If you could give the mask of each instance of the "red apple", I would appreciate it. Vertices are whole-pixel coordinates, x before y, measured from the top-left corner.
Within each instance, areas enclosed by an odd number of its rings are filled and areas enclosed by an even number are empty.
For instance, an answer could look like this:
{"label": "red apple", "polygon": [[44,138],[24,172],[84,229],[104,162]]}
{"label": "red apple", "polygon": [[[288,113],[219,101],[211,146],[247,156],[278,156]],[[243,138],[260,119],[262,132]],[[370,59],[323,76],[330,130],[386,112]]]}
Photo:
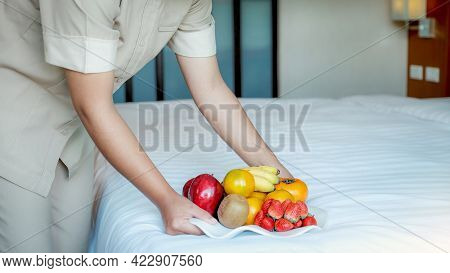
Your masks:
{"label": "red apple", "polygon": [[188,195],[189,189],[191,185],[195,178],[193,178],[188,181],[186,183],[183,188],[183,196],[187,198],[188,198]]}
{"label": "red apple", "polygon": [[223,197],[224,190],[220,182],[211,175],[207,174],[202,174],[188,181],[185,185],[183,189],[183,196],[185,191],[185,188],[187,188],[187,198],[192,201],[196,205],[210,213],[211,215],[215,215],[218,206]]}

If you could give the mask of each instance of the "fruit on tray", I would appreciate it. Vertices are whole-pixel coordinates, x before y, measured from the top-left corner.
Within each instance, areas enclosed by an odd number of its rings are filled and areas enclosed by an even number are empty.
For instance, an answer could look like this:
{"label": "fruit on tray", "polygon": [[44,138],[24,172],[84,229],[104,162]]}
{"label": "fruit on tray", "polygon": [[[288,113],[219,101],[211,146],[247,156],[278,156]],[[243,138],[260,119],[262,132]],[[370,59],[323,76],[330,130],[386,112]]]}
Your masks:
{"label": "fruit on tray", "polygon": [[302,227],[303,223],[303,222],[300,218],[294,225],[294,229],[297,228],[298,228]]}
{"label": "fruit on tray", "polygon": [[230,170],[220,184],[212,175],[204,174],[200,175],[187,181],[183,188],[183,195],[200,207],[219,219],[221,224],[229,228],[236,228],[244,225],[256,225],[270,231],[282,232],[305,226],[318,225],[314,216],[309,214],[307,205],[304,203],[308,196],[308,187],[302,180],[295,178],[279,178],[279,169],[269,166],[256,166]]}
{"label": "fruit on tray", "polygon": [[241,195],[245,197],[249,197],[251,193],[255,191],[255,180],[252,174],[245,170],[235,169],[228,172],[225,177],[223,181],[223,186],[227,194],[237,194]]}
{"label": "fruit on tray", "polygon": [[305,218],[308,214],[308,210],[306,204],[301,201],[297,201],[299,202],[292,202],[287,205],[285,210],[284,213],[284,218],[291,222],[291,223],[295,223],[299,221],[301,218]]}
{"label": "fruit on tray", "polygon": [[261,192],[269,192],[274,191],[275,188],[274,185],[269,182],[264,178],[259,176],[254,176],[255,182],[255,190]]}
{"label": "fruit on tray", "polygon": [[260,225],[262,221],[265,217],[265,215],[263,211],[261,209],[256,215],[254,219],[254,223],[252,224],[256,225],[260,226]]}
{"label": "fruit on tray", "polygon": [[295,202],[289,199],[282,202],[274,199],[266,199],[262,205],[260,211],[256,215],[254,219],[254,224],[259,226],[267,230],[272,231],[282,232],[306,226],[317,225],[317,222],[313,215],[308,214],[308,207],[304,202],[300,201]]}
{"label": "fruit on tray", "polygon": [[224,190],[220,182],[211,175],[207,174],[202,174],[188,181],[183,188],[183,195],[190,200],[195,204],[201,208],[205,210],[212,215],[214,215],[220,202],[222,199],[224,194]]}
{"label": "fruit on tray", "polygon": [[261,207],[263,203],[263,200],[255,197],[250,197],[246,199],[249,206],[249,210],[246,222],[245,224],[248,225],[252,225],[254,222],[255,217],[257,213],[261,210]]}
{"label": "fruit on tray", "polygon": [[255,182],[255,190],[259,192],[271,192],[275,190],[275,185],[279,183],[279,179],[278,174],[279,174],[279,170],[273,167],[267,166],[260,166],[256,167],[247,167],[242,169],[245,170],[249,172],[253,175]]}
{"label": "fruit on tray", "polygon": [[294,224],[293,224],[289,221],[284,218],[282,218],[275,221],[275,230],[279,232],[289,231],[290,230],[294,228]]}
{"label": "fruit on tray", "polygon": [[285,190],[289,192],[295,199],[295,201],[301,201],[305,202],[308,196],[308,188],[306,184],[306,183],[299,179],[295,178],[281,178],[279,184],[275,185],[275,189],[278,190]]}
{"label": "fruit on tray", "polygon": [[186,182],[183,188],[183,196],[187,198],[188,198],[188,194],[190,187],[192,183],[195,179],[195,177],[191,179]]}
{"label": "fruit on tray", "polygon": [[280,174],[280,172],[277,168],[270,166],[266,166],[262,165],[264,166],[246,167],[249,169],[259,169],[273,174],[278,175]]}
{"label": "fruit on tray", "polygon": [[277,200],[281,202],[283,202],[288,199],[292,201],[295,201],[295,199],[288,191],[284,190],[276,190],[272,192],[271,192],[266,196],[265,200],[272,199]]}
{"label": "fruit on tray", "polygon": [[286,200],[282,202],[282,207],[283,211],[286,211],[288,205],[292,203],[293,202],[289,199],[286,199]]}
{"label": "fruit on tray", "polygon": [[273,200],[267,211],[267,215],[274,219],[275,220],[277,220],[283,217],[284,213],[281,202],[277,200]]}
{"label": "fruit on tray", "polygon": [[266,216],[266,217],[263,218],[260,223],[259,226],[269,231],[273,231],[274,230],[275,222],[272,218]]}
{"label": "fruit on tray", "polygon": [[241,195],[237,194],[228,194],[222,201],[219,206],[217,214],[220,223],[226,227],[233,229],[244,225],[246,221],[248,216],[249,206],[246,198]]}
{"label": "fruit on tray", "polygon": [[266,214],[268,213],[269,206],[270,208],[272,201],[273,203],[273,199],[268,199],[264,201],[262,206],[261,209],[265,215]]}
{"label": "fruit on tray", "polygon": [[263,178],[267,181],[274,185],[279,183],[280,178],[278,176],[279,172],[276,168],[274,172],[268,171],[266,170],[267,166],[260,166],[258,167],[251,167],[243,168],[243,170],[245,170],[249,171],[252,175]]}
{"label": "fruit on tray", "polygon": [[317,221],[313,215],[309,215],[304,219],[303,220],[302,226],[306,226],[317,225]]}
{"label": "fruit on tray", "polygon": [[265,198],[267,194],[262,192],[255,192],[257,191],[253,192],[250,195],[250,197],[252,197],[260,199],[264,201]]}

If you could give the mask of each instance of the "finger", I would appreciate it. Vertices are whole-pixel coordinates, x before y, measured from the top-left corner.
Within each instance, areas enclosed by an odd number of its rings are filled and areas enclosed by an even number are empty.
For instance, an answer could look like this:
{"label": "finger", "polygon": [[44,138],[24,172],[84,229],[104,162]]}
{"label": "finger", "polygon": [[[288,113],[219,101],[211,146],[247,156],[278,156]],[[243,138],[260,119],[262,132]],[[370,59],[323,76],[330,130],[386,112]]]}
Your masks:
{"label": "finger", "polygon": [[186,234],[199,235],[203,235],[204,233],[196,226],[188,222],[187,223],[183,225],[180,229],[180,231]]}
{"label": "finger", "polygon": [[213,217],[206,211],[197,206],[195,206],[192,212],[193,216],[210,224],[217,224],[217,220]]}
{"label": "finger", "polygon": [[174,230],[167,230],[166,228],[166,232],[167,234],[172,236],[184,234],[182,232]]}

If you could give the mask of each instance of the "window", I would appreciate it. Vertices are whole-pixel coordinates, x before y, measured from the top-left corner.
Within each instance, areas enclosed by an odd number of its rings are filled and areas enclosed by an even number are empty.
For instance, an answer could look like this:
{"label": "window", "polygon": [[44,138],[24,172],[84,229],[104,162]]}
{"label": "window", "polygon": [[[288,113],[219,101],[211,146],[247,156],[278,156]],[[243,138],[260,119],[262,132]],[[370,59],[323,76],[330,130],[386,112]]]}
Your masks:
{"label": "window", "polygon": [[[277,97],[277,0],[213,0],[213,13],[216,23],[217,56],[222,76],[230,88],[240,97],[266,98]],[[115,103],[133,101],[138,102],[145,101],[183,99],[191,97],[173,52],[166,47],[155,60],[148,63],[136,76],[131,79],[114,94]],[[157,91],[158,87],[162,91]]]}

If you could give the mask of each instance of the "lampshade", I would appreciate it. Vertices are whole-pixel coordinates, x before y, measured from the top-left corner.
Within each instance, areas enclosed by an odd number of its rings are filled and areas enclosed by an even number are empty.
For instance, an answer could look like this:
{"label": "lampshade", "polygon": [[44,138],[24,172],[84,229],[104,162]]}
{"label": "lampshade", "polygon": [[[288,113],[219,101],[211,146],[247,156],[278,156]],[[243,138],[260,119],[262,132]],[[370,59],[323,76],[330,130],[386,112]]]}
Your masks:
{"label": "lampshade", "polygon": [[427,0],[391,0],[392,19],[396,21],[408,21],[417,20],[426,16],[427,6]]}

